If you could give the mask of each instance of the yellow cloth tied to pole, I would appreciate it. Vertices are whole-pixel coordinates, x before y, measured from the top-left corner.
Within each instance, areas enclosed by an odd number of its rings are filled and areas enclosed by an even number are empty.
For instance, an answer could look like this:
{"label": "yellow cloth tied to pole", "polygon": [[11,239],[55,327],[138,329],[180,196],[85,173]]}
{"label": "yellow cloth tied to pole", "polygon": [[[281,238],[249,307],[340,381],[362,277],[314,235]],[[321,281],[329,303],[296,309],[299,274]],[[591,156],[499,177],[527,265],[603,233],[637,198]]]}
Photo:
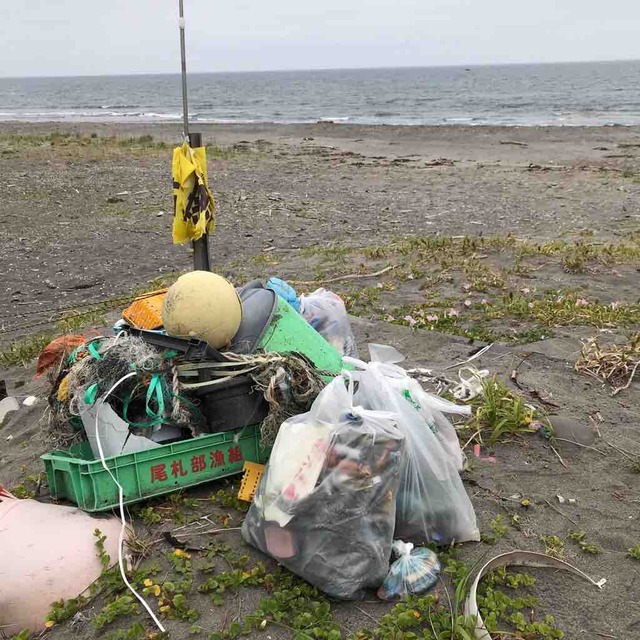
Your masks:
{"label": "yellow cloth tied to pole", "polygon": [[173,235],[173,243],[181,243],[198,240],[205,234],[211,233],[215,229],[214,206],[214,199],[207,182],[207,170],[206,147],[191,148],[186,142],[181,147],[174,148],[172,164],[174,204]]}

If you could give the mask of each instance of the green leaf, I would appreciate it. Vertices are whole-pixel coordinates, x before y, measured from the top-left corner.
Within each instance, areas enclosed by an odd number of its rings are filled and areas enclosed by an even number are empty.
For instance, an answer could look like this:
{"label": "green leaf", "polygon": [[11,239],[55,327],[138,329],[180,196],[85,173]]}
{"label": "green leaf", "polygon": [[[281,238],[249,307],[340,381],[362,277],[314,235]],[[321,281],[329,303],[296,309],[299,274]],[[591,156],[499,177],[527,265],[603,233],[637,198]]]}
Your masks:
{"label": "green leaf", "polygon": [[460,625],[456,625],[455,630],[455,632],[459,638],[459,640],[474,640],[470,634],[462,627]]}

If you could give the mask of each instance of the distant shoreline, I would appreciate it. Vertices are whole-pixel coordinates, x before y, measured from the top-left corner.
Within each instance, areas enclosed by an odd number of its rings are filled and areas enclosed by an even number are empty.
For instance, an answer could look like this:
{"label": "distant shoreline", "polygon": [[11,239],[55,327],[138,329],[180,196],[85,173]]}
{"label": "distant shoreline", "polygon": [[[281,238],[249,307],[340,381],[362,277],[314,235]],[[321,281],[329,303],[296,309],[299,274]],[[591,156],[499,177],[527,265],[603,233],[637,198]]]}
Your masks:
{"label": "distant shoreline", "polygon": [[[380,156],[430,161],[446,158],[462,165],[477,163],[498,163],[502,166],[548,165],[551,157],[560,165],[574,166],[597,165],[613,161],[634,162],[640,159],[640,126],[586,126],[564,127],[544,126],[446,125],[376,125],[332,124],[327,122],[319,124],[230,124],[220,125],[192,123],[191,130],[201,132],[206,144],[224,147],[249,144],[307,151],[315,147],[327,149],[339,148],[347,152],[374,158]],[[20,136],[41,136],[44,142],[53,134],[90,137],[133,139],[147,136],[170,147],[182,141],[182,123],[120,123],[0,122],[0,136],[4,136],[8,145],[13,135],[18,142]]]}
{"label": "distant shoreline", "polygon": [[[617,128],[628,129],[640,128],[640,122],[633,124],[604,123],[600,124],[538,123],[527,124],[485,123],[462,122],[424,123],[377,123],[321,119],[314,121],[296,121],[286,122],[264,121],[236,121],[222,120],[190,121],[191,128],[232,127],[240,128],[247,127],[313,127],[317,126],[378,128],[382,129],[397,128],[438,128],[499,129],[503,128],[508,130],[521,129],[529,130],[544,129],[572,130],[585,129],[613,129]],[[17,119],[3,118],[0,114],[0,129],[13,125],[18,127],[41,126],[54,126],[71,127],[96,125],[110,127],[181,127],[182,118],[160,119],[121,119],[107,118],[57,119]]]}

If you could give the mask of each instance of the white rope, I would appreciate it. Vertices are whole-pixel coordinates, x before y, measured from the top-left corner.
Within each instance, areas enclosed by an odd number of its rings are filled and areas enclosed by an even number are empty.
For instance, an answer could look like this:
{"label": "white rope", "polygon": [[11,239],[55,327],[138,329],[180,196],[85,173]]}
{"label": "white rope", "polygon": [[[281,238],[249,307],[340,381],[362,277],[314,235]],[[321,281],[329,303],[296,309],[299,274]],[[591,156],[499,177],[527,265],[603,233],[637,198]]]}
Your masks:
{"label": "white rope", "polygon": [[492,347],[494,343],[490,343],[478,351],[473,355],[466,360],[459,362],[449,366],[445,367],[445,371],[467,364],[478,358],[488,351]]}
{"label": "white rope", "polygon": [[135,372],[131,372],[120,379],[97,401],[95,433],[97,445],[102,465],[117,486],[119,491],[119,503],[121,522],[121,527],[118,544],[118,562],[120,571],[123,581],[127,587],[140,602],[146,610],[160,631],[164,633],[165,629],[143,597],[139,595],[127,579],[124,566],[123,551],[124,539],[126,531],[126,520],[124,508],[124,501],[123,488],[109,468],[106,463],[105,458],[100,439],[99,430],[99,417],[100,411],[107,398],[121,383],[130,378],[138,374]]}
{"label": "white rope", "polygon": [[[451,390],[452,394],[457,400],[464,401],[469,401],[483,393],[483,379],[489,375],[489,370],[485,369],[479,370],[472,365],[459,369],[458,375],[460,382]],[[467,372],[467,376],[463,375]]]}

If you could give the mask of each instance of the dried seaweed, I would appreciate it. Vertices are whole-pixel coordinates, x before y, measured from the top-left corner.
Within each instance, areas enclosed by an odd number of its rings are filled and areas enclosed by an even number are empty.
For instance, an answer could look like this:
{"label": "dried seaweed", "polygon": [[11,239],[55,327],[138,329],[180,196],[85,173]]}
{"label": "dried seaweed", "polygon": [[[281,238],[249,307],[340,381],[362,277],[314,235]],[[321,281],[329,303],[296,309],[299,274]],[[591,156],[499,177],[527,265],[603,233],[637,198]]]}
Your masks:
{"label": "dried seaweed", "polygon": [[617,344],[600,345],[596,336],[582,343],[581,356],[575,365],[576,371],[585,373],[605,382],[613,387],[612,396],[616,394],[630,386],[640,366],[640,333],[635,333],[630,336],[626,344]]}

